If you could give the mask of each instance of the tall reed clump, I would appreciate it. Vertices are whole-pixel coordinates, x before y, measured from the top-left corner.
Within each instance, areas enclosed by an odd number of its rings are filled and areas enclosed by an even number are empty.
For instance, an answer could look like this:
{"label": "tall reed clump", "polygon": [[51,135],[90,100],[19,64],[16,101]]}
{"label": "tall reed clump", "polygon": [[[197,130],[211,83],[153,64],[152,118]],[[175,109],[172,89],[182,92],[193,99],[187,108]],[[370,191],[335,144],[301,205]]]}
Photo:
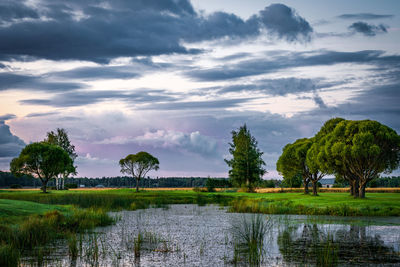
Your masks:
{"label": "tall reed clump", "polygon": [[254,266],[258,266],[262,263],[265,250],[264,244],[266,235],[272,228],[272,224],[270,220],[266,220],[264,215],[257,214],[252,214],[249,218],[245,216],[242,217],[242,220],[235,222],[232,226],[233,239],[235,244],[234,247],[234,261],[245,261],[245,263]]}
{"label": "tall reed clump", "polygon": [[[51,211],[41,215],[32,215],[18,225],[8,226],[4,225],[0,225],[0,266],[18,266],[19,258],[22,250],[27,249],[31,250],[35,248],[43,245],[57,238],[64,238],[69,234],[79,232],[98,226],[103,226],[112,224],[114,220],[103,210],[95,210],[89,209],[85,210],[79,209],[73,209],[70,213],[63,214],[58,211]],[[76,254],[75,248],[69,253]]]}
{"label": "tall reed clump", "polygon": [[11,267],[18,266],[20,261],[20,251],[11,245],[2,243],[0,246],[0,266],[7,267]]}

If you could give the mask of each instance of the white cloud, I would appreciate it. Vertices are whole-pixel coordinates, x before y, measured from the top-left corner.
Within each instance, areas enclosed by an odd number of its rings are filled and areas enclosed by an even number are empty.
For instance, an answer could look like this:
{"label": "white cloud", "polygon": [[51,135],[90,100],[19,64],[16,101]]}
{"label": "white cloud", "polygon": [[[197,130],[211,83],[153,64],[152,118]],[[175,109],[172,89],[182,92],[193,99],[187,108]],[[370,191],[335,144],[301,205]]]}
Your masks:
{"label": "white cloud", "polygon": [[169,148],[180,149],[191,152],[204,155],[211,155],[216,153],[217,147],[217,141],[209,136],[202,135],[199,131],[195,131],[190,133],[185,133],[177,131],[167,130],[159,130],[155,131],[146,131],[143,135],[134,137],[118,136],[106,139],[96,143],[101,144],[124,144],[135,143],[140,145],[144,145],[151,146],[155,148]]}

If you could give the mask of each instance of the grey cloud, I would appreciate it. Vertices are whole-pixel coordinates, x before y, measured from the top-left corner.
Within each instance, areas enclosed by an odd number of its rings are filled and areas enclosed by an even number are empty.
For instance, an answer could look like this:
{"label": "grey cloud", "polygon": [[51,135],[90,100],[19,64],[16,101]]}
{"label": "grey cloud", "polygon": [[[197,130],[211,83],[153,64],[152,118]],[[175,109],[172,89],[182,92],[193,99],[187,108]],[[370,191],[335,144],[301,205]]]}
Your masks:
{"label": "grey cloud", "polygon": [[55,115],[60,113],[58,112],[44,112],[40,113],[30,113],[25,116],[26,117],[30,118],[35,117],[41,117]]}
{"label": "grey cloud", "polygon": [[301,17],[291,8],[285,5],[281,4],[273,4],[260,11],[260,19],[267,29],[278,35],[281,39],[286,39],[289,41],[295,41],[303,38],[306,40],[310,40],[310,35],[313,31],[313,30],[309,23],[305,19]]}
{"label": "grey cloud", "polygon": [[5,0],[0,3],[0,23],[9,22],[15,20],[17,20],[27,18],[35,19],[39,18],[39,16],[37,12],[33,9],[25,5],[22,1],[14,0]]}
{"label": "grey cloud", "polygon": [[318,105],[319,108],[325,108],[327,107],[322,98],[317,94],[316,93],[313,97],[314,102]]}
{"label": "grey cloud", "polygon": [[[288,94],[295,94],[305,92],[315,91],[317,88],[321,88],[321,86],[317,85],[318,81],[309,79],[294,78],[269,79],[266,79],[255,81],[250,84],[232,85],[221,88],[219,91],[223,93],[231,92],[244,91],[259,91],[271,95],[275,95],[284,96]],[[325,87],[326,85],[322,86]]]}
{"label": "grey cloud", "polygon": [[358,13],[356,14],[343,14],[338,16],[338,18],[345,19],[350,19],[367,20],[384,19],[388,18],[392,18],[395,16],[393,15],[387,14],[383,14],[365,13]]}
{"label": "grey cloud", "polygon": [[[18,155],[25,145],[24,141],[19,138],[11,133],[10,130],[9,126],[4,123],[4,120],[0,121],[0,159],[6,157],[14,157]],[[7,119],[8,115],[0,117]]]}
{"label": "grey cloud", "polygon": [[261,58],[246,60],[227,66],[226,65],[208,69],[191,70],[185,73],[186,76],[201,81],[206,81],[225,80],[270,73],[280,70],[298,67],[302,67],[324,65],[331,65],[343,63],[359,63],[374,64],[380,66],[387,66],[391,64],[398,64],[400,61],[400,56],[396,55],[383,55],[384,51],[372,50],[366,50],[364,51],[348,52],[326,51],[302,52],[292,52],[280,51],[278,55],[272,56],[265,56]]}
{"label": "grey cloud", "polygon": [[[128,56],[140,56],[179,53],[200,53],[198,49],[187,49],[182,45],[182,41],[192,42],[215,39],[223,37],[236,38],[243,38],[259,35],[263,27],[279,38],[294,42],[298,39],[308,39],[312,29],[306,20],[297,15],[294,10],[284,5],[278,4],[271,5],[245,21],[236,15],[223,12],[216,12],[206,16],[202,16],[196,13],[188,0],[128,1],[123,0],[115,1],[106,1],[100,5],[95,1],[67,1],[43,0],[37,8],[40,12],[40,19],[32,21],[22,21],[0,28],[0,58],[7,59],[27,56],[57,60],[68,59],[88,60],[104,63],[115,57]],[[5,6],[11,6],[10,2],[6,2]],[[80,12],[82,16],[76,16]]]}
{"label": "grey cloud", "polygon": [[13,114],[4,114],[6,115],[1,115],[0,118],[0,123],[4,123],[4,121],[9,120],[17,117]]}
{"label": "grey cloud", "polygon": [[366,36],[375,36],[376,34],[383,33],[387,33],[387,26],[386,26],[382,24],[378,25],[374,25],[359,21],[360,22],[356,22],[349,26],[349,30],[351,30],[355,32],[363,34]]}
{"label": "grey cloud", "polygon": [[177,101],[165,103],[159,103],[155,105],[149,104],[141,109],[168,110],[197,110],[204,109],[208,110],[217,109],[222,109],[234,107],[238,106],[241,104],[253,99],[254,98],[243,98],[239,99],[228,99],[220,100],[198,101],[183,101],[179,102]]}
{"label": "grey cloud", "polygon": [[25,75],[15,74],[7,72],[5,73],[0,73],[0,91],[12,89],[34,90],[49,91],[53,92],[62,91],[69,91],[79,89],[84,87],[84,85],[80,83],[70,82],[54,82],[46,81],[46,78],[38,76],[37,77]]}
{"label": "grey cloud", "polygon": [[135,104],[151,103],[153,104],[160,101],[170,101],[176,99],[161,92],[164,91],[156,90],[152,90],[137,90],[133,92],[119,91],[118,90],[112,91],[108,90],[100,91],[80,91],[70,92],[55,94],[52,98],[48,99],[27,99],[19,101],[21,104],[32,105],[43,105],[57,107],[65,107],[82,106],[97,103],[103,101],[115,99],[124,101]]}
{"label": "grey cloud", "polygon": [[53,73],[49,75],[54,76],[61,78],[76,79],[92,80],[90,79],[127,79],[136,78],[142,75],[141,74],[130,71],[127,70],[127,67],[107,67],[101,66],[103,67],[82,67],[71,70]]}

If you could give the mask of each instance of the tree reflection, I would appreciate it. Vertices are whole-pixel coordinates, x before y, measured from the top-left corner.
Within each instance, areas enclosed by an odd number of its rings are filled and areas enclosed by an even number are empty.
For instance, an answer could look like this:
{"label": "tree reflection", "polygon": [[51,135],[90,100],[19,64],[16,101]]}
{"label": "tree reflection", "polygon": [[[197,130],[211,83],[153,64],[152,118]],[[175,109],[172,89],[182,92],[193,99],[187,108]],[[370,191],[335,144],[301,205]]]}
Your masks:
{"label": "tree reflection", "polygon": [[285,261],[289,263],[314,264],[318,266],[336,266],[346,264],[360,264],[364,263],[369,264],[387,264],[400,263],[400,255],[392,247],[385,245],[382,239],[377,235],[368,235],[365,226],[351,226],[347,228],[334,231],[330,231],[315,224],[307,224],[295,227],[288,227],[278,235],[278,241],[279,249]]}

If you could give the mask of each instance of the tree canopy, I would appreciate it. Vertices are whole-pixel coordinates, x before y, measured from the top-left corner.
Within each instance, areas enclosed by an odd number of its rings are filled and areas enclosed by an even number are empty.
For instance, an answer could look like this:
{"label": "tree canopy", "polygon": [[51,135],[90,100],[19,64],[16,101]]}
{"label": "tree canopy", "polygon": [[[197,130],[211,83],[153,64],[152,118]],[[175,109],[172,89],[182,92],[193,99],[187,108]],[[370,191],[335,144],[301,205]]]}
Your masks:
{"label": "tree canopy", "polygon": [[246,187],[249,191],[253,190],[256,183],[259,182],[266,171],[263,167],[265,163],[262,158],[263,153],[258,149],[256,140],[250,133],[245,124],[236,131],[232,131],[232,143],[229,143],[230,147],[229,151],[232,156],[232,159],[225,159],[225,161],[231,169],[229,171],[229,176],[235,186]]}
{"label": "tree canopy", "polygon": [[159,160],[155,157],[148,153],[143,151],[136,154],[131,154],[124,158],[119,161],[119,164],[121,168],[121,172],[127,174],[132,175],[133,178],[136,178],[136,191],[139,192],[139,183],[140,179],[144,177],[151,170],[159,170]]}
{"label": "tree canopy", "polygon": [[31,175],[41,180],[43,186],[42,189],[45,194],[48,181],[62,173],[75,171],[72,160],[67,153],[59,146],[43,142],[28,144],[21,152],[19,157],[13,159],[10,164],[10,169],[13,174],[18,175],[26,174],[27,175]]}
{"label": "tree canopy", "polygon": [[292,184],[288,181],[299,175],[301,175],[303,181],[304,189],[305,194],[308,194],[308,185],[310,181],[311,173],[306,163],[306,159],[307,153],[312,144],[311,140],[307,138],[297,139],[293,144],[288,144],[284,147],[281,155],[277,162],[277,172],[284,176],[284,180],[288,180],[287,184]]}
{"label": "tree canopy", "polygon": [[375,121],[365,120],[359,121],[342,121],[338,123],[334,130],[326,136],[325,146],[323,148],[328,157],[334,161],[332,165],[332,171],[337,173],[341,172],[348,176],[358,180],[359,197],[365,197],[365,190],[366,184],[374,178],[378,178],[381,173],[390,173],[399,167],[400,159],[400,136],[392,129]]}

